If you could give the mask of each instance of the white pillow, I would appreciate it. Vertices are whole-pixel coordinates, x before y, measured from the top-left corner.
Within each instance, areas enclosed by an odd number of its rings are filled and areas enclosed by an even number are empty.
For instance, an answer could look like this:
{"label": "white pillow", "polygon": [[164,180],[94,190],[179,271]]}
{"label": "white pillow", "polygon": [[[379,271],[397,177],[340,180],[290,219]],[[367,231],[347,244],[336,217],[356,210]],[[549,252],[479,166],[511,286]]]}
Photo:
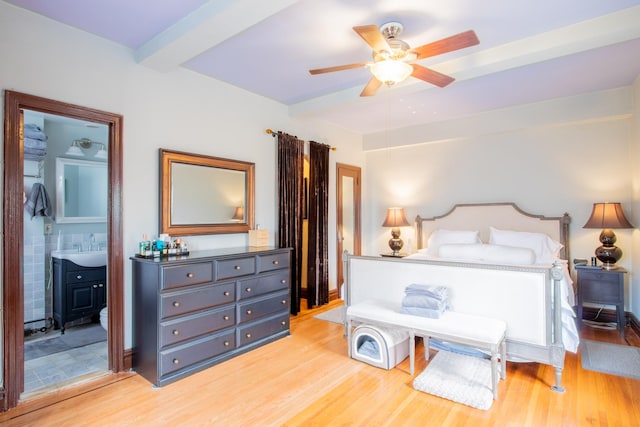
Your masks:
{"label": "white pillow", "polygon": [[439,249],[439,257],[447,259],[466,260],[506,265],[531,265],[535,263],[536,259],[534,251],[528,248],[488,244],[442,244]]}
{"label": "white pillow", "polygon": [[441,229],[433,231],[428,241],[427,251],[426,253],[433,256],[438,256],[440,246],[444,244],[473,244],[482,243],[480,239],[478,231],[456,231]]}
{"label": "white pillow", "polygon": [[558,258],[560,249],[564,246],[543,233],[524,232],[505,230],[499,230],[490,226],[490,238],[489,243],[492,244],[528,248],[534,251],[536,259],[535,264],[552,264]]}

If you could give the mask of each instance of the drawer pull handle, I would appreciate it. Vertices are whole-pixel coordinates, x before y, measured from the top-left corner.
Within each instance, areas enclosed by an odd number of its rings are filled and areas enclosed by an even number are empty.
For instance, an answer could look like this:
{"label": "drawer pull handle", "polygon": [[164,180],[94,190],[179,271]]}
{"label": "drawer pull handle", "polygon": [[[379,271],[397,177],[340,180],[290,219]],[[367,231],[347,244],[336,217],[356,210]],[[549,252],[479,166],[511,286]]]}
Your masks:
{"label": "drawer pull handle", "polygon": [[253,292],[252,291],[252,289],[253,288],[250,287],[246,288],[246,292],[249,293]]}
{"label": "drawer pull handle", "polygon": [[175,307],[180,307],[180,302],[178,301],[174,301],[172,305]]}
{"label": "drawer pull handle", "polygon": [[93,288],[97,288],[99,286],[95,284],[94,283]]}
{"label": "drawer pull handle", "polygon": [[246,333],[246,338],[251,338],[252,337],[251,333]]}
{"label": "drawer pull handle", "polygon": [[287,301],[286,300],[282,300],[281,302],[283,305],[287,303]]}
{"label": "drawer pull handle", "polygon": [[176,365],[180,364],[180,363],[179,359],[175,358],[172,361],[174,365]]}
{"label": "drawer pull handle", "polygon": [[281,324],[282,326],[286,326],[286,321],[282,321]]}
{"label": "drawer pull handle", "polygon": [[279,261],[278,260],[274,260],[273,263],[275,265],[279,265]]}
{"label": "drawer pull handle", "polygon": [[174,336],[178,336],[179,334],[179,330],[174,330],[176,329],[172,330],[172,333]]}
{"label": "drawer pull handle", "polygon": [[247,309],[246,312],[249,316],[250,315],[252,314],[252,310],[251,309]]}
{"label": "drawer pull handle", "polygon": [[104,287],[104,284],[100,283],[102,284],[97,285],[100,287]]}
{"label": "drawer pull handle", "polygon": [[225,296],[230,296],[230,292],[228,291],[226,291],[222,294]]}
{"label": "drawer pull handle", "polygon": [[223,320],[228,320],[231,318],[227,315],[225,315],[224,317],[223,315]]}
{"label": "drawer pull handle", "polygon": [[281,282],[282,284],[286,284],[287,282],[287,280],[286,279],[282,279]]}
{"label": "drawer pull handle", "polygon": [[76,278],[77,279],[79,280],[83,278],[83,276],[81,275],[77,275]]}
{"label": "drawer pull handle", "polygon": [[236,270],[240,270],[242,268],[238,265],[237,265],[233,268]]}
{"label": "drawer pull handle", "polygon": [[224,341],[224,346],[226,347],[230,346],[230,342],[228,341]]}
{"label": "drawer pull handle", "polygon": [[189,278],[193,278],[194,276],[194,274],[190,272],[191,273],[187,273],[187,277]]}

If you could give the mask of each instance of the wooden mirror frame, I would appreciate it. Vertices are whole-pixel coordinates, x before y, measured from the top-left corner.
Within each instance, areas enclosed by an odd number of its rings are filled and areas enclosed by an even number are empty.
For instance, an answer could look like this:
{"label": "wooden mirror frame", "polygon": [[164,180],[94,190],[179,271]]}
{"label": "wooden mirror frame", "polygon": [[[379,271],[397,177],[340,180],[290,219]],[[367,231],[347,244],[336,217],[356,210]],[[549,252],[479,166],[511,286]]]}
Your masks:
{"label": "wooden mirror frame", "polygon": [[[254,177],[255,163],[226,159],[203,155],[160,149],[160,233],[175,236],[215,234],[246,233],[254,227]],[[172,182],[172,167],[173,163],[201,166],[244,172],[246,185],[244,221],[240,222],[200,224],[173,224],[171,208],[172,204],[171,196]]]}

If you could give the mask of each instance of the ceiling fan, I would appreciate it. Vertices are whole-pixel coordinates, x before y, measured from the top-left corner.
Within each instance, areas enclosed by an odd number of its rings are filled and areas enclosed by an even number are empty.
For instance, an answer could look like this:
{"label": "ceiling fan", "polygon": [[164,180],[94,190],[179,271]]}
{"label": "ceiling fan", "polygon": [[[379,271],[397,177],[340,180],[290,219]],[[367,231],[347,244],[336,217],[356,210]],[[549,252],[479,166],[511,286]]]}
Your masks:
{"label": "ceiling fan", "polygon": [[383,83],[390,85],[398,83],[411,76],[440,87],[446,86],[452,82],[454,78],[412,62],[418,60],[480,44],[476,34],[471,30],[414,48],[398,38],[403,29],[403,25],[397,22],[388,22],[379,28],[374,25],[357,26],[352,28],[373,50],[373,62],[363,62],[310,70],[310,74],[314,75],[363,67],[369,67],[373,75],[359,96],[373,96]]}

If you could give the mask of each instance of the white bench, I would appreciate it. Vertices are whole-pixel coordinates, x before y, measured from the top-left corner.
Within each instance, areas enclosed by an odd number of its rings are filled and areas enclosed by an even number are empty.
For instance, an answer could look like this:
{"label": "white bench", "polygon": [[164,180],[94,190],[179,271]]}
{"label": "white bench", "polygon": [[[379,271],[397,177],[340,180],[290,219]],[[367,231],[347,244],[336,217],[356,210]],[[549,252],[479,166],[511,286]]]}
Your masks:
{"label": "white bench", "polygon": [[[390,326],[408,331],[410,335],[409,350],[411,375],[414,375],[415,343],[415,335],[423,337],[425,346],[425,359],[428,360],[429,344],[429,338],[434,338],[466,345],[490,352],[491,358],[492,388],[494,399],[497,399],[497,388],[498,378],[506,379],[506,321],[474,315],[449,311],[445,311],[441,317],[436,319],[401,313],[400,308],[392,303],[375,300],[367,300],[348,307],[346,311],[347,331],[347,336],[349,344],[349,356],[351,357],[353,322],[384,326]],[[498,374],[498,362],[502,368]]]}

